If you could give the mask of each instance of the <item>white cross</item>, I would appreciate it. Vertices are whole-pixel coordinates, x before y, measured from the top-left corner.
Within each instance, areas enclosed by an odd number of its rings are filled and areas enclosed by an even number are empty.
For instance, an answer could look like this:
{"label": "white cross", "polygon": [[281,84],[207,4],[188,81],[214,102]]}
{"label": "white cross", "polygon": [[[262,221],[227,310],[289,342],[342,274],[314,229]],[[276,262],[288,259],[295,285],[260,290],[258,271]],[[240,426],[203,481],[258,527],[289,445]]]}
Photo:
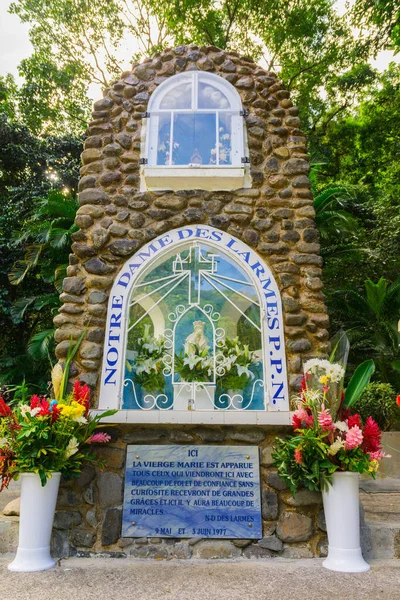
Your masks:
{"label": "white cross", "polygon": [[[199,245],[195,242],[190,248],[186,257],[184,258],[178,253],[173,263],[173,272],[174,274],[187,271],[189,274],[189,287],[188,292],[190,305],[198,305],[200,302],[201,280],[203,273],[208,273],[213,274],[217,272],[218,265],[215,259],[219,256],[215,254],[209,254],[208,256],[204,256]],[[192,265],[193,269],[185,269],[183,265]],[[208,265],[208,268],[201,268],[201,265]]]}

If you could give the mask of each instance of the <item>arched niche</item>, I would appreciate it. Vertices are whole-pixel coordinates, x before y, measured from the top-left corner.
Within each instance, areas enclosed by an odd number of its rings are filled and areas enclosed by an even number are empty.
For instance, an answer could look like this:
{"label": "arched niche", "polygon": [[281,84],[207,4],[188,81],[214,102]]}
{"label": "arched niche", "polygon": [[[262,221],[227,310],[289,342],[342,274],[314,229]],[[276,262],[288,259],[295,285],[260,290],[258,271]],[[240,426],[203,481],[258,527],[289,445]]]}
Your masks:
{"label": "arched niche", "polygon": [[[126,262],[115,279],[109,300],[100,393],[99,409],[114,408],[135,412],[140,423],[142,414],[152,410],[167,411],[285,411],[289,410],[281,298],[276,282],[269,268],[256,252],[234,236],[215,228],[202,225],[191,225],[165,233],[144,246]],[[160,372],[166,383],[150,387],[148,373],[143,371],[143,365],[157,378]],[[248,338],[235,340],[230,332],[246,331]],[[231,388],[237,381],[232,374],[238,375],[243,390]],[[199,358],[201,376],[191,371]],[[161,314],[165,324],[164,332],[160,334]],[[159,369],[152,368],[158,362]],[[230,361],[236,364],[233,370]]]}

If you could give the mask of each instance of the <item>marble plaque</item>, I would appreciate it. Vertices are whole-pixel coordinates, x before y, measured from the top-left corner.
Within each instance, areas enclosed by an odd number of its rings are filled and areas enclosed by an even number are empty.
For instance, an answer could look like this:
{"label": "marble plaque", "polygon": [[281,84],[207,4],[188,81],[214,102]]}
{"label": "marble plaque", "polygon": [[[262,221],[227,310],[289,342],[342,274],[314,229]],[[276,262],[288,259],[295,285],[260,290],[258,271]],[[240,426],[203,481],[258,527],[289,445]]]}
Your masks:
{"label": "marble plaque", "polygon": [[122,537],[231,538],[260,539],[262,535],[259,458],[258,446],[226,446],[128,445],[124,500]]}

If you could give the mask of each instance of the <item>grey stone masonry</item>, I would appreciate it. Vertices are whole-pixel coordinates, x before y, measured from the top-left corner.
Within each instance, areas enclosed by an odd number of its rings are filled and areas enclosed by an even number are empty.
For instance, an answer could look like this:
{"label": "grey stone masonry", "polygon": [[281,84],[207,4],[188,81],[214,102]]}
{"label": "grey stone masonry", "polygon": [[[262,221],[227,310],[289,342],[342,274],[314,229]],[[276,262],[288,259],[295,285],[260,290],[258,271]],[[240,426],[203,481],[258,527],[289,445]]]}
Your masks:
{"label": "grey stone masonry", "polygon": [[285,486],[277,485],[278,476],[274,467],[261,460],[261,473],[262,535],[261,539],[143,538],[122,537],[123,484],[125,475],[124,464],[118,457],[126,455],[126,445],[133,443],[141,444],[147,439],[150,444],[174,444],[178,439],[182,444],[254,445],[260,447],[260,457],[270,455],[275,438],[287,428],[244,426],[241,431],[243,440],[263,434],[252,442],[237,440],[235,427],[180,425],[165,425],[157,429],[149,426],[133,425],[122,425],[101,428],[114,437],[110,443],[97,448],[98,457],[107,464],[104,471],[87,466],[78,479],[66,480],[62,482],[59,493],[53,533],[53,552],[58,557],[99,555],[104,556],[132,556],[138,558],[167,559],[229,559],[240,557],[253,559],[277,556],[295,557],[322,556],[326,547],[326,528],[321,507],[321,497],[320,493],[298,490],[295,503]]}
{"label": "grey stone masonry", "polygon": [[[299,111],[292,103],[289,93],[274,73],[265,70],[247,58],[217,48],[188,45],[166,50],[133,66],[132,70],[122,73],[120,79],[104,91],[104,98],[94,104],[93,120],[89,124],[82,159],[78,213],[76,219],[79,231],[73,234],[72,252],[62,295],[63,304],[54,320],[56,326],[57,358],[64,362],[70,338],[77,339],[86,328],[86,340],[81,346],[74,365],[74,376],[92,387],[96,405],[108,295],[114,279],[124,262],[145,243],[166,231],[188,224],[206,224],[227,231],[254,248],[270,266],[280,288],[283,303],[289,382],[293,393],[299,387],[302,358],[326,352],[328,348],[328,320],[321,283],[321,259],[309,178],[309,161],[305,136],[300,128]],[[159,85],[172,75],[194,69],[213,72],[235,86],[248,113],[245,117],[250,160],[251,188],[220,192],[196,190],[153,192],[139,190],[139,165],[143,119],[149,99]]]}

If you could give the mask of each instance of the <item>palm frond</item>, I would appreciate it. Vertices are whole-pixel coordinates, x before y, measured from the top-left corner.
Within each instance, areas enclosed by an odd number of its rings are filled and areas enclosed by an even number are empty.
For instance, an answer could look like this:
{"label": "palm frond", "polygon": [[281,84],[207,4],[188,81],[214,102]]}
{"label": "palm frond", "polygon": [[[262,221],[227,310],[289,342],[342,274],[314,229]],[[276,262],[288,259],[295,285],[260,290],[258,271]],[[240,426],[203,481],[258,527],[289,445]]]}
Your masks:
{"label": "palm frond", "polygon": [[32,306],[35,300],[35,297],[27,297],[16,300],[11,307],[10,311],[10,315],[12,320],[15,324],[22,322],[26,311],[28,307]]}
{"label": "palm frond", "polygon": [[35,334],[31,337],[28,343],[27,348],[27,352],[33,359],[38,360],[42,360],[48,357],[49,355],[50,348],[54,340],[54,329],[46,329]]}
{"label": "palm frond", "polygon": [[8,279],[12,285],[18,285],[22,282],[26,275],[29,270],[29,267],[24,260],[17,260],[13,265],[11,270],[8,274]]}
{"label": "palm frond", "polygon": [[50,307],[59,307],[59,298],[58,294],[47,294],[34,298],[33,308],[38,311],[42,310],[43,308]]}
{"label": "palm frond", "polygon": [[364,285],[366,291],[367,301],[369,305],[378,318],[382,311],[385,302],[387,286],[387,282],[382,276],[376,284],[371,280],[366,280]]}
{"label": "palm frond", "polygon": [[67,270],[68,264],[62,264],[64,265],[59,265],[56,269],[54,275],[54,284],[58,292],[61,293],[62,289],[63,281],[67,275]]}
{"label": "palm frond", "polygon": [[340,207],[353,198],[349,191],[347,187],[338,187],[334,188],[330,188],[326,189],[317,195],[314,199],[314,207],[317,214],[325,210],[329,205],[333,208]]}
{"label": "palm frond", "polygon": [[43,199],[37,212],[38,215],[49,216],[53,219],[60,217],[68,219],[73,222],[75,217],[76,212],[79,207],[77,200],[73,197],[69,195],[65,195],[59,191],[51,191],[47,198]]}
{"label": "palm frond", "polygon": [[51,247],[60,250],[64,249],[70,246],[71,243],[70,232],[68,229],[58,228],[52,228],[49,232],[49,243]]}

